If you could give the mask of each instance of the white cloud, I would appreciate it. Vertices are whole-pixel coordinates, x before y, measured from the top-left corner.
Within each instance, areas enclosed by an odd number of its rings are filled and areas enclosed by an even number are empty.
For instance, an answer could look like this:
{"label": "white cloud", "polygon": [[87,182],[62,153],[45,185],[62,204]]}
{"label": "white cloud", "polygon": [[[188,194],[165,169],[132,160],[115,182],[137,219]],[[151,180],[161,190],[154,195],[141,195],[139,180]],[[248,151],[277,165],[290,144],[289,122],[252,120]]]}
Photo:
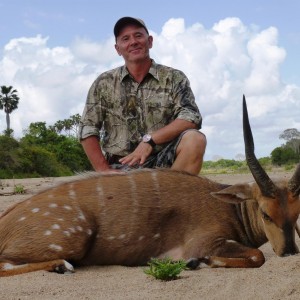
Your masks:
{"label": "white cloud", "polygon": [[[253,26],[247,27],[237,18],[225,18],[208,29],[198,22],[187,28],[183,19],[170,19],[163,27],[160,33],[150,32],[154,37],[154,45],[151,53],[156,62],[182,69],[189,78],[203,117],[203,130],[208,138],[206,160],[219,155],[226,158],[233,158],[244,150],[241,125],[242,107],[242,94],[246,95],[248,106],[258,157],[266,156],[282,142],[277,136],[285,129],[295,127],[299,129],[300,90],[298,86],[284,83],[280,75],[280,67],[286,56],[286,51],[278,45],[279,34],[276,28],[272,27],[261,30]],[[81,113],[89,87],[99,73],[122,64],[122,60],[114,50],[114,37],[99,43],[78,38],[68,47],[48,47],[49,37],[38,36],[34,37],[25,37],[11,40],[3,49],[3,54],[0,58],[0,85],[13,85],[19,91],[20,101],[19,108],[11,114],[11,124],[16,136],[22,135],[22,131],[32,122],[45,121],[50,125],[75,113]],[[0,110],[0,130],[5,130],[5,114]]]}

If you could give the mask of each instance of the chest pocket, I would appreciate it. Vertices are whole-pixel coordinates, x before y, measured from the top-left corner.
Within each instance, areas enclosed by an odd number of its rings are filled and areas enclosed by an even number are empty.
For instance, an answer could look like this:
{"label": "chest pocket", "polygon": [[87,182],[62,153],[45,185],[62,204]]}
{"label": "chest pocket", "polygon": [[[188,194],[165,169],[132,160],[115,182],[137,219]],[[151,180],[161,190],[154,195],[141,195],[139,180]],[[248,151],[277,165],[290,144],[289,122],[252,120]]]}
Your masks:
{"label": "chest pocket", "polygon": [[174,107],[175,105],[173,100],[170,94],[166,93],[158,93],[153,96],[154,97],[149,97],[145,102],[146,107],[145,108],[146,123],[148,128],[154,129],[154,130],[164,126],[173,120]]}

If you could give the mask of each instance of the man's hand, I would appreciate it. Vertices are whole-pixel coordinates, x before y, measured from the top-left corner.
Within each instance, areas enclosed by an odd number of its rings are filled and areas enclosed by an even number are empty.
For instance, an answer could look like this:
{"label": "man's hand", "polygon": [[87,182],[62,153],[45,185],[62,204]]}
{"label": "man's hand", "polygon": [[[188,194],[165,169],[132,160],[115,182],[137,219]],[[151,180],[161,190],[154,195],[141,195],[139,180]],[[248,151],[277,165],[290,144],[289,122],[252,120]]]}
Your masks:
{"label": "man's hand", "polygon": [[149,144],[144,142],[140,142],[140,143],[134,151],[128,155],[120,159],[119,162],[124,165],[126,164],[129,166],[133,166],[137,164],[142,165],[150,155],[152,152],[152,146]]}

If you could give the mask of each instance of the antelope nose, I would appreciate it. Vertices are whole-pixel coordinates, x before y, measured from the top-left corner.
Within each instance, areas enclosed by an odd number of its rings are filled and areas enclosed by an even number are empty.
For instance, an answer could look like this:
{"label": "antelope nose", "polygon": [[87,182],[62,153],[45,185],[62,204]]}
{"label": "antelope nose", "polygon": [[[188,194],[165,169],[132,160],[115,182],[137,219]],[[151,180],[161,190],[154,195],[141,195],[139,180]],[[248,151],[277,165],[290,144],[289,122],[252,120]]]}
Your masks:
{"label": "antelope nose", "polygon": [[288,251],[285,251],[282,256],[285,257],[294,255],[299,253],[299,251],[296,247],[295,249],[292,249]]}
{"label": "antelope nose", "polygon": [[281,256],[286,257],[291,256],[296,254],[298,254],[294,252],[292,253],[285,253]]}

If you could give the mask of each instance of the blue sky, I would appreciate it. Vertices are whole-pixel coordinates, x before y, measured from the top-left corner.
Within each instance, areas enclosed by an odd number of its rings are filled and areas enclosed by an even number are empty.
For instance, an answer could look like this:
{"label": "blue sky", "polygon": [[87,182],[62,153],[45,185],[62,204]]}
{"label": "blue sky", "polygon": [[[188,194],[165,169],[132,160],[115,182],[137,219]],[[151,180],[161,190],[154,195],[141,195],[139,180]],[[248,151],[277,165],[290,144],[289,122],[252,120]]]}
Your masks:
{"label": "blue sky", "polygon": [[[0,0],[0,85],[13,85],[19,92],[21,97],[19,109],[11,114],[15,135],[19,137],[31,122],[46,121],[49,125],[60,119],[68,118],[72,113],[81,113],[89,86],[98,74],[110,68],[122,64],[113,47],[113,26],[118,18],[127,15],[143,18],[154,37],[154,46],[151,53],[156,62],[163,63],[183,70],[189,77],[203,117],[203,131],[208,135],[208,145],[206,159],[213,159],[217,157],[232,158],[243,152],[242,133],[240,129],[242,93],[246,93],[258,157],[269,155],[272,150],[283,142],[277,137],[284,129],[295,127],[300,130],[300,118],[298,113],[300,104],[300,62],[299,58],[300,48],[300,2],[295,0],[240,1],[236,0],[187,1],[148,1],[114,0],[106,1],[84,0]],[[5,129],[5,115],[0,111],[0,130]]]}

